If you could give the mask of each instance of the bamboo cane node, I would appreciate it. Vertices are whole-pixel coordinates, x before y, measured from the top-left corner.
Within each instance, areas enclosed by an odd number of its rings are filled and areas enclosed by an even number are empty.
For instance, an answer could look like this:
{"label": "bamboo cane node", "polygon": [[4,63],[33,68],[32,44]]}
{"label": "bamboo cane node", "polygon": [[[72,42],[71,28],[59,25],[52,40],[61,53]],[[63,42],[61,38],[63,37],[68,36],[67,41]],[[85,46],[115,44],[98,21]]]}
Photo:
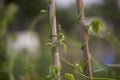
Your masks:
{"label": "bamboo cane node", "polygon": [[57,35],[50,35],[51,39],[53,37],[57,37]]}

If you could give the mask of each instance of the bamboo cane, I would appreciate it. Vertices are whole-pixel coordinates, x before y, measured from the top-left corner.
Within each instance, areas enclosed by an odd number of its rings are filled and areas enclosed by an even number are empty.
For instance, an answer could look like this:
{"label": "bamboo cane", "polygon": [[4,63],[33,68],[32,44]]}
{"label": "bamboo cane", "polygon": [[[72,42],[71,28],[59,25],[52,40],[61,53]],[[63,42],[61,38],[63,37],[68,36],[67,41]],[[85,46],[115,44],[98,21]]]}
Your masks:
{"label": "bamboo cane", "polygon": [[[50,25],[52,28],[52,44],[55,45],[57,41],[57,32],[56,19],[56,14],[55,5],[55,1],[54,0],[50,0],[49,5],[50,19]],[[60,67],[60,62],[59,55],[58,48],[57,48],[54,55],[54,63],[53,61],[54,66],[58,67],[59,69]],[[56,77],[56,80],[60,80],[60,73],[58,73]]]}
{"label": "bamboo cane", "polygon": [[[92,72],[91,64],[89,54],[89,50],[88,43],[86,43],[85,42],[86,42],[87,38],[86,34],[85,21],[84,10],[83,12],[84,8],[83,0],[76,0],[78,13],[80,16],[79,23],[80,33],[80,37],[82,44],[84,44],[84,42],[85,44],[82,49],[82,51],[85,64],[87,61],[86,68],[85,72],[88,77],[91,77],[91,78],[87,80],[92,80]],[[82,11],[82,12],[81,13],[81,11]]]}

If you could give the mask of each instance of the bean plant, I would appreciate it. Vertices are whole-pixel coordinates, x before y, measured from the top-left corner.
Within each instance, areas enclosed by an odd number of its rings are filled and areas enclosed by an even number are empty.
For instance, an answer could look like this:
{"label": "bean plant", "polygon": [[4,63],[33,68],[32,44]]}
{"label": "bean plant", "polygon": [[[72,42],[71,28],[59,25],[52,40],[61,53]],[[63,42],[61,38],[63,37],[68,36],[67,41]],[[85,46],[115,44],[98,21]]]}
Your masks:
{"label": "bean plant", "polygon": [[[77,22],[79,23],[80,27],[79,26],[80,30],[80,35],[81,39],[80,44],[81,42],[81,47],[80,49],[82,52],[84,60],[83,59],[84,63],[84,67],[79,64],[73,64],[68,61],[64,58],[60,56],[59,47],[62,46],[66,54],[67,50],[67,47],[65,43],[64,44],[65,37],[61,29],[60,23],[58,26],[56,23],[56,18],[55,1],[53,0],[49,0],[49,11],[50,21],[51,33],[50,37],[51,39],[51,43],[47,43],[47,45],[51,47],[52,57],[51,57],[52,59],[51,64],[49,70],[49,74],[50,75],[46,76],[52,80],[75,80],[75,78],[73,74],[65,72],[64,75],[61,75],[61,67],[60,60],[61,60],[70,66],[71,66],[71,68],[76,75],[80,75],[82,77],[86,80],[86,79],[89,80],[115,80],[117,79],[105,78],[99,78],[93,77],[93,73],[91,63],[91,54],[90,54],[88,45],[89,39],[89,32],[90,28],[91,28],[93,32],[97,35],[101,30],[101,29],[105,27],[104,26],[102,22],[103,21],[101,21],[97,19],[94,20],[88,25],[85,24],[84,7],[84,5],[83,0],[76,0],[78,13]],[[40,11],[46,13],[47,11],[45,10]]]}
{"label": "bean plant", "polygon": [[[56,11],[55,0],[48,0],[49,6],[49,10],[42,10],[39,12],[43,13],[48,16],[49,14],[49,19],[50,35],[49,35],[51,42],[46,43],[46,45],[50,47],[51,51],[51,63],[49,67],[49,71],[47,76],[46,74],[47,80],[50,80],[93,80],[116,80],[118,79],[107,77],[109,76],[101,77],[94,77],[94,73],[102,71],[104,74],[103,75],[107,74],[105,73],[103,71],[106,71],[106,73],[108,69],[105,68],[94,71],[93,70],[94,65],[92,65],[93,56],[90,54],[89,45],[88,46],[89,42],[90,32],[91,32],[97,36],[100,34],[103,29],[105,29],[104,25],[102,21],[98,19],[94,19],[89,23],[91,24],[86,25],[85,21],[84,6],[84,0],[76,0],[76,6],[78,14],[78,15],[76,18],[76,24],[78,24],[79,28],[80,35],[80,39],[79,43],[80,47],[79,51],[83,56],[84,57],[78,56],[81,58],[83,58],[83,60],[78,62],[84,62],[81,64],[79,64],[75,62],[71,62],[62,56],[61,53],[62,52],[64,51],[65,55],[69,55],[67,48],[68,47],[65,41],[67,39],[65,34],[64,33],[63,29],[62,31],[62,26],[58,23],[57,22],[56,15]],[[15,51],[9,47],[6,46],[6,40],[5,42],[6,36],[6,34],[11,36],[10,37],[10,38],[15,39],[15,36],[11,33],[8,34],[6,30],[7,30],[7,25],[10,24],[18,9],[18,6],[14,4],[10,4],[7,8],[2,16],[0,20],[0,52],[0,57],[3,61],[4,62],[0,62],[0,74],[3,74],[4,70],[6,75],[7,76],[8,76],[10,80],[16,80],[16,78],[22,80],[44,80],[40,77],[38,78],[39,74],[37,74],[36,70],[37,64],[36,66],[36,62],[39,63],[39,61],[37,62],[35,58],[35,61],[29,53],[28,55],[29,52],[25,50],[21,53],[27,53],[25,54],[17,54],[16,51]],[[33,32],[34,28],[39,20],[40,20],[46,17],[40,14],[34,18],[28,30],[29,32]],[[62,73],[62,69],[63,70],[61,62],[62,62],[69,66],[72,71],[73,72],[68,72]],[[18,70],[22,70],[19,74],[14,74],[15,63],[16,63],[18,59],[18,63],[16,64],[23,65],[18,68],[20,69]],[[105,39],[110,41],[107,41],[113,43],[113,41],[111,41],[109,39],[112,37],[116,43],[116,45],[119,41],[114,37],[114,35],[109,34],[107,38],[106,36]],[[117,67],[120,65],[104,65],[108,67]],[[5,58],[3,54],[4,53],[6,53],[8,57],[8,59],[3,59]],[[22,61],[19,61],[18,57],[21,57]],[[7,80],[9,80],[4,77],[3,79]],[[21,69],[20,68],[24,68],[23,70]],[[61,49],[62,47],[63,51]]]}

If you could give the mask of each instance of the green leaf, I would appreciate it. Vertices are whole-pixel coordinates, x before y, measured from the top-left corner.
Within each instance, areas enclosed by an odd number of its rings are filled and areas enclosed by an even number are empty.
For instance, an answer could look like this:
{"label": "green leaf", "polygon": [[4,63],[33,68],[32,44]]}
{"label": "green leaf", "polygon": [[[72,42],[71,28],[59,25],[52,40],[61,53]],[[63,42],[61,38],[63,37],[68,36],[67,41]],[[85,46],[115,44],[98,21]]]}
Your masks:
{"label": "green leaf", "polygon": [[53,44],[51,43],[46,43],[47,46],[53,46]]}
{"label": "green leaf", "polygon": [[57,47],[55,44],[51,49],[52,53],[52,55],[54,55],[56,51]]}
{"label": "green leaf", "polygon": [[63,43],[62,46],[65,53],[67,53],[67,48],[66,44]]}
{"label": "green leaf", "polygon": [[68,80],[75,80],[73,74],[67,73],[65,73],[65,78]]}
{"label": "green leaf", "polygon": [[101,29],[102,27],[103,29],[103,25],[102,21],[98,20],[93,20],[90,25],[94,33],[99,33]]}
{"label": "green leaf", "polygon": [[82,66],[78,65],[80,64],[75,64],[77,70],[80,70],[78,71],[83,72]]}
{"label": "green leaf", "polygon": [[55,79],[58,74],[59,74],[60,70],[60,68],[53,65],[51,65],[49,69],[50,69],[49,75],[46,77],[53,79]]}
{"label": "green leaf", "polygon": [[58,27],[58,31],[61,32],[62,32],[61,25],[59,23]]}
{"label": "green leaf", "polygon": [[43,9],[39,12],[44,13],[48,13],[48,11]]}

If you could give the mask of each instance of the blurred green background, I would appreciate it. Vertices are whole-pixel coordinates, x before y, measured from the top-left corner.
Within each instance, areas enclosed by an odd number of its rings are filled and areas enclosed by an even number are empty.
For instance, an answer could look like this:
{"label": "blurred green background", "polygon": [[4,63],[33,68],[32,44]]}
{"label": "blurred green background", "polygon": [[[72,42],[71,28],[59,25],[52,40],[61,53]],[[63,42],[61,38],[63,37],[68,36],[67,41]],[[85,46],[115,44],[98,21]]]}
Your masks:
{"label": "blurred green background", "polygon": [[[47,76],[49,72],[49,68],[51,61],[51,54],[50,47],[46,46],[45,44],[49,42],[50,42],[50,38],[49,15],[47,14],[40,13],[41,9],[49,10],[49,6],[47,0],[0,0],[0,80],[22,80],[23,76],[26,80],[50,80],[45,77]],[[97,36],[91,33],[90,36],[89,46],[91,55],[92,55],[93,71],[95,77],[106,77],[115,78],[118,80],[120,80],[120,34],[120,0],[84,0],[85,6],[86,25],[90,23],[92,19],[97,18],[103,21],[105,28],[102,32],[98,35]],[[64,54],[64,51],[61,50],[60,55],[64,57],[68,60],[74,64],[75,63],[81,63],[82,61],[82,57],[81,59],[82,54],[80,54],[80,42],[79,27],[76,21],[77,19],[77,11],[75,1],[69,0],[56,0],[57,11],[56,16],[57,14],[57,26],[59,23],[62,27],[62,31],[63,30],[66,38],[65,42],[67,45],[67,54]],[[67,72],[73,73],[70,67],[63,62],[61,62],[62,64],[62,73]]]}

